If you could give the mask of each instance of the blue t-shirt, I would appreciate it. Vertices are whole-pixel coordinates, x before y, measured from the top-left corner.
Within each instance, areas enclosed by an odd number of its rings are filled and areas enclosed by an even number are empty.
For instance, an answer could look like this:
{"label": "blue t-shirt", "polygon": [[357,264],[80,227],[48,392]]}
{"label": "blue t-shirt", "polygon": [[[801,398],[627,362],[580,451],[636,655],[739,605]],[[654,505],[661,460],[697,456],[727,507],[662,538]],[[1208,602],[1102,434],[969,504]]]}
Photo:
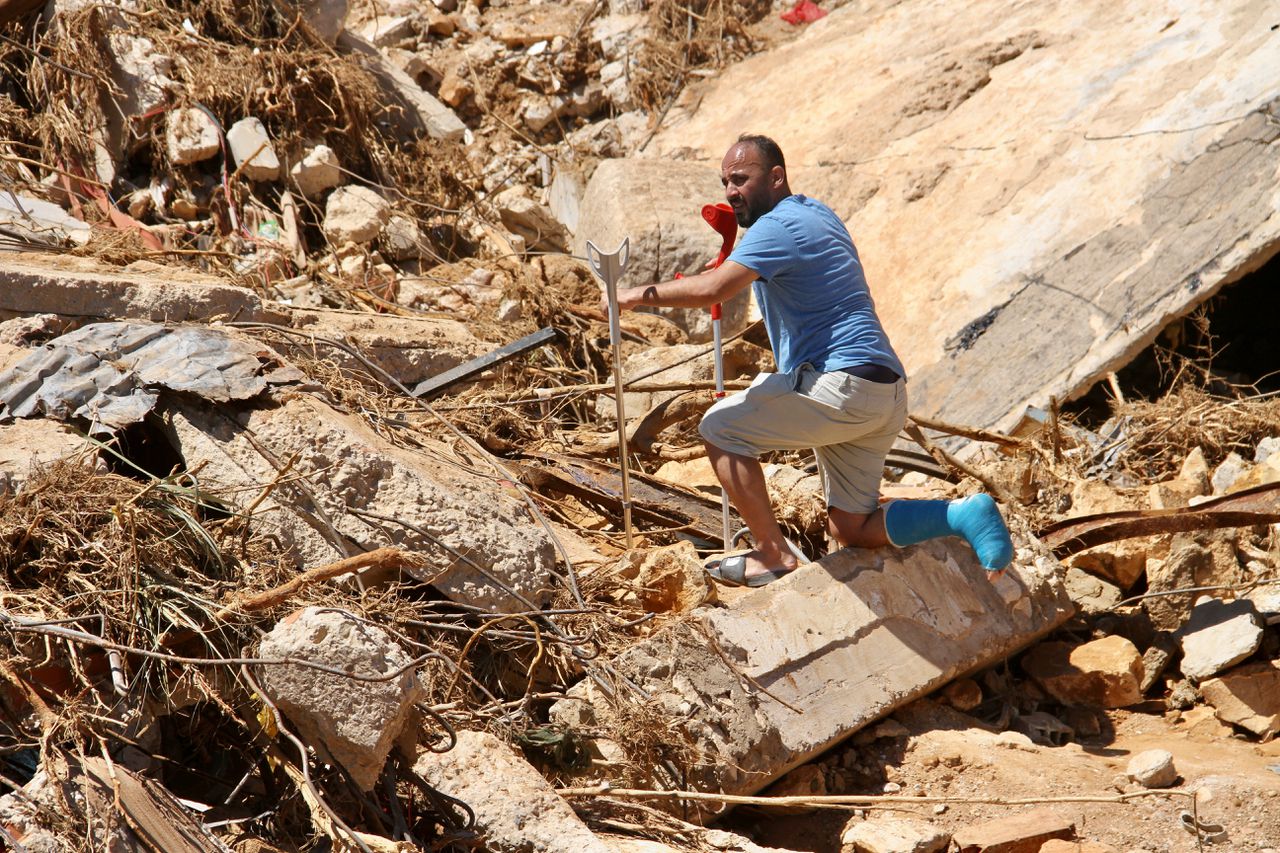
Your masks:
{"label": "blue t-shirt", "polygon": [[758,274],[752,286],[772,345],[779,372],[790,373],[807,361],[823,373],[861,364],[883,365],[905,378],[905,371],[879,321],[855,246],[844,224],[829,207],[802,195],[790,195],[751,226],[728,258]]}

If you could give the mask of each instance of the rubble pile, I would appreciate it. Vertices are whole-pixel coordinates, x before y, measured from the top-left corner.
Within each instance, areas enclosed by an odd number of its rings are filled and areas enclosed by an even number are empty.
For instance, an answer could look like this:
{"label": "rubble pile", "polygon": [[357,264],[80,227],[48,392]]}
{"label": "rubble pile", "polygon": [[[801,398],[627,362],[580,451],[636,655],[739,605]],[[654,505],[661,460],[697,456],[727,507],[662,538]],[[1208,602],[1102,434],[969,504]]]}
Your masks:
{"label": "rubble pile", "polygon": [[[0,3],[0,754],[0,849],[150,851],[744,851],[1155,851],[1185,853],[1215,842],[1275,853],[1280,782],[1280,398],[1224,381],[1205,364],[1184,360],[1161,387],[1121,387],[1103,417],[1054,405],[1001,433],[915,413],[884,472],[884,498],[950,498],[985,490],[1001,501],[1017,547],[1013,566],[992,578],[956,540],[871,551],[829,548],[819,476],[811,453],[771,454],[764,471],[785,533],[816,559],[759,590],[716,587],[701,560],[727,547],[718,486],[695,430],[716,386],[705,311],[625,315],[621,364],[614,366],[597,281],[579,256],[586,242],[634,236],[627,284],[698,269],[715,248],[693,205],[714,197],[716,170],[700,160],[636,159],[689,84],[759,48],[767,18],[815,22],[840,3],[431,0],[185,1]],[[771,365],[767,341],[745,298],[725,305],[724,373],[731,391]],[[619,467],[614,368],[621,372],[630,478]]]}

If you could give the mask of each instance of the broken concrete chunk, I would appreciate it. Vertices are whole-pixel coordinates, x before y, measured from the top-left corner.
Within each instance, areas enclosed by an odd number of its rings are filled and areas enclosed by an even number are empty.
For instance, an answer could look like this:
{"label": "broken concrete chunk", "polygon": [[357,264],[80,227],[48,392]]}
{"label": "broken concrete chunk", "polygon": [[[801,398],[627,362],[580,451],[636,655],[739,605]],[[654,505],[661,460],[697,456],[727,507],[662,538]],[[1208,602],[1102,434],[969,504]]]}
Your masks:
{"label": "broken concrete chunk", "polygon": [[[939,539],[906,549],[840,550],[761,589],[747,593],[725,608],[703,608],[621,653],[611,664],[648,693],[650,703],[684,720],[684,729],[707,759],[689,779],[669,782],[730,793],[752,793],[874,720],[948,682],[958,675],[1004,657],[1060,624],[1073,612],[1051,564],[1012,567],[1000,581],[991,584],[968,547],[957,541]],[[584,681],[570,695],[590,700],[595,690]],[[594,704],[594,713],[604,718],[608,705]],[[565,704],[563,710],[581,716],[583,708]]]}
{"label": "broken concrete chunk", "polygon": [[310,606],[283,619],[260,642],[258,656],[269,659],[288,658],[311,661],[339,671],[374,678],[393,676],[382,680],[362,680],[295,664],[259,665],[257,679],[269,698],[297,728],[300,739],[314,747],[323,747],[350,775],[361,791],[372,789],[392,748],[413,711],[413,704],[424,692],[411,665],[413,659],[388,632],[348,613]]}
{"label": "broken concrete chunk", "polygon": [[1142,656],[1130,641],[1118,636],[1110,636],[1074,647],[1066,643],[1054,641],[1040,644],[1025,655],[1021,667],[1058,701],[1068,705],[1083,705],[1102,708],[1121,708],[1142,701],[1141,684],[1143,673]]}
{"label": "broken concrete chunk", "polygon": [[302,158],[291,167],[290,176],[304,197],[314,197],[325,190],[341,185],[343,175],[337,155],[328,145],[317,145],[307,151]]}
{"label": "broken concrete chunk", "polygon": [[177,401],[163,412],[170,440],[190,468],[202,466],[201,485],[244,508],[278,473],[279,460],[295,459],[292,470],[306,481],[305,488],[277,488],[255,511],[257,522],[280,539],[281,556],[306,568],[327,564],[355,552],[390,545],[419,553],[433,568],[421,577],[451,599],[485,609],[507,612],[541,608],[549,598],[555,552],[547,533],[532,519],[522,501],[490,478],[453,464],[455,453],[449,446],[427,441],[425,450],[413,451],[395,446],[354,416],[341,413],[309,394],[294,394],[267,408],[186,406]]}
{"label": "broken concrete chunk", "polygon": [[383,48],[394,46],[417,36],[417,20],[412,16],[389,16],[377,15],[361,28],[359,35],[368,42]]}
{"label": "broken concrete chunk", "polygon": [[486,732],[459,731],[454,749],[442,754],[422,752],[412,770],[439,792],[466,803],[475,814],[476,824],[485,839],[486,847],[496,853],[609,853],[609,849],[580,820],[571,807],[525,759],[510,746]]}
{"label": "broken concrete chunk", "polygon": [[1070,840],[1076,836],[1074,822],[1062,817],[1050,809],[1040,808],[969,826],[955,832],[952,839],[960,853],[1038,853],[1045,842],[1052,839]]}
{"label": "broken concrete chunk", "polygon": [[23,194],[0,190],[0,230],[32,241],[54,245],[62,245],[66,241],[83,246],[90,240],[91,228],[87,223],[70,215],[61,207],[48,201]]}
{"label": "broken concrete chunk", "polygon": [[166,130],[166,148],[170,162],[176,165],[185,165],[209,159],[217,154],[221,149],[219,128],[212,118],[203,110],[195,107],[177,109],[169,112]]}
{"label": "broken concrete chunk", "polygon": [[429,245],[423,236],[415,220],[400,214],[392,213],[382,232],[380,245],[384,253],[393,260],[400,261],[424,257],[429,251]]}
{"label": "broken concrete chunk", "polygon": [[1091,615],[1107,612],[1122,600],[1123,595],[1118,587],[1077,568],[1067,568],[1065,579],[1065,585],[1072,600],[1082,612]]}
{"label": "broken concrete chunk", "polygon": [[576,33],[590,5],[578,2],[536,4],[535,6],[515,5],[503,7],[490,6],[486,8],[484,20],[485,30],[489,36],[500,41],[508,48],[524,48],[541,41],[550,41],[558,36],[568,39]]}
{"label": "broken concrete chunk", "polygon": [[338,39],[339,46],[360,56],[374,76],[391,96],[392,103],[388,104],[388,117],[397,122],[404,131],[412,133],[422,130],[433,138],[449,141],[463,140],[468,129],[447,106],[421,89],[415,81],[385,58],[374,45],[349,32],[343,32]]}
{"label": "broken concrete chunk", "polygon": [[1126,777],[1145,788],[1163,788],[1172,786],[1177,782],[1178,773],[1174,765],[1172,754],[1166,750],[1152,749],[1140,753],[1132,757],[1126,767]]}
{"label": "broken concrete chunk", "polygon": [[464,66],[460,64],[451,68],[446,72],[438,90],[439,97],[443,102],[452,107],[459,107],[470,97],[474,94],[474,86],[465,75]]}
{"label": "broken concrete chunk", "polygon": [[1263,631],[1251,601],[1242,598],[1229,602],[1203,595],[1196,603],[1189,620],[1179,633],[1183,656],[1180,669],[1184,675],[1196,681],[1207,679],[1233,666],[1253,654],[1260,647]]}
{"label": "broken concrete chunk", "polygon": [[391,208],[388,202],[373,190],[360,186],[343,186],[334,191],[327,199],[323,230],[332,243],[338,246],[347,242],[361,244],[370,242],[376,238],[390,217]]}
{"label": "broken concrete chunk", "polygon": [[529,249],[548,251],[566,251],[571,240],[566,228],[558,221],[547,207],[532,200],[523,185],[515,185],[497,194],[493,200],[504,226],[513,233],[524,238]]}
{"label": "broken concrete chunk", "polygon": [[35,471],[64,459],[83,458],[89,466],[96,462],[97,447],[84,437],[66,426],[53,420],[40,418],[19,420],[6,424],[0,424],[0,495],[17,493]]}
{"label": "broken concrete chunk", "polygon": [[928,822],[914,818],[878,815],[867,819],[855,818],[847,823],[840,834],[841,853],[939,853],[946,850],[951,839],[949,834]]}
{"label": "broken concrete chunk", "polygon": [[271,144],[270,139],[261,121],[253,116],[236,121],[227,132],[227,140],[236,168],[247,178],[252,181],[274,181],[280,176],[280,162]]}
{"label": "broken concrete chunk", "polygon": [[1214,469],[1211,480],[1213,494],[1218,495],[1228,493],[1235,482],[1251,466],[1237,453],[1233,451]]}
{"label": "broken concrete chunk", "polygon": [[644,610],[652,613],[687,612],[715,598],[714,588],[691,542],[683,541],[675,545],[652,549],[639,549],[628,552],[620,559],[617,573],[633,583],[635,597]]}
{"label": "broken concrete chunk", "polygon": [[1200,689],[1205,701],[1212,706],[1218,718],[1226,723],[1239,726],[1264,739],[1269,739],[1280,732],[1280,661],[1258,661],[1237,668],[1202,683]]}

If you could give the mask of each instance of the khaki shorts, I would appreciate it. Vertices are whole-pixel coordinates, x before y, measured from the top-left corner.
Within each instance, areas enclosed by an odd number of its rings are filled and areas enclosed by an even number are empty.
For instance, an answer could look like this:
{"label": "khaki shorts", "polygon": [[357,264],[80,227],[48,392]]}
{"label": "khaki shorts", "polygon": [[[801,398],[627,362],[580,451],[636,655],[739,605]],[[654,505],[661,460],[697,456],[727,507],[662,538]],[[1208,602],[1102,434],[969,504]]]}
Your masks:
{"label": "khaki shorts", "polygon": [[747,390],[717,402],[705,414],[698,429],[705,440],[721,450],[754,458],[764,451],[812,448],[817,456],[822,484],[828,505],[851,513],[866,514],[878,508],[879,488],[885,459],[906,420],[907,406],[905,382],[877,383],[841,372],[821,373],[806,363],[792,374],[761,373]]}

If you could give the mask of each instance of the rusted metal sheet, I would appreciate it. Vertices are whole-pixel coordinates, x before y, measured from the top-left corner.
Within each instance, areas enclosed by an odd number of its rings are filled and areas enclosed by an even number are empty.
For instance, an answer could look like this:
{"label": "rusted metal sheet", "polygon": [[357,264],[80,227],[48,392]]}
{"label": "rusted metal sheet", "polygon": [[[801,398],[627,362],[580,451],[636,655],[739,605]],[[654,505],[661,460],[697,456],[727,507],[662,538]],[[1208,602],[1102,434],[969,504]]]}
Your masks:
{"label": "rusted metal sheet", "polygon": [[1037,535],[1060,559],[1101,544],[1135,537],[1219,528],[1267,525],[1280,522],[1280,482],[1249,489],[1185,508],[1105,513],[1064,520],[1041,529]]}

